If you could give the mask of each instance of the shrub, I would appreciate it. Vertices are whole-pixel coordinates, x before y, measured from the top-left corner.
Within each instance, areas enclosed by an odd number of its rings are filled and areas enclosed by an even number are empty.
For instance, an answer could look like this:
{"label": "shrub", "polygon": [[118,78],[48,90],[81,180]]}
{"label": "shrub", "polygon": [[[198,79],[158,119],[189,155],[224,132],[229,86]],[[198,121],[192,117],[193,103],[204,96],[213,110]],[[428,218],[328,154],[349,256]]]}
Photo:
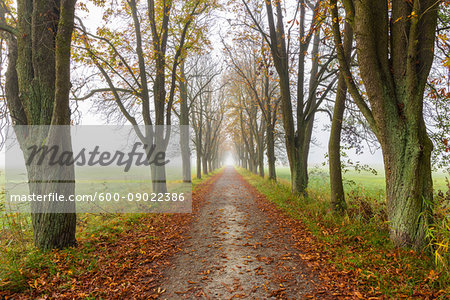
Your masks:
{"label": "shrub", "polygon": [[435,206],[432,217],[432,223],[429,227],[427,234],[429,240],[428,247],[433,254],[437,267],[443,271],[449,273],[450,251],[449,253],[450,235],[450,183],[447,177],[446,179],[447,190],[445,193],[441,190],[438,191],[435,200]]}

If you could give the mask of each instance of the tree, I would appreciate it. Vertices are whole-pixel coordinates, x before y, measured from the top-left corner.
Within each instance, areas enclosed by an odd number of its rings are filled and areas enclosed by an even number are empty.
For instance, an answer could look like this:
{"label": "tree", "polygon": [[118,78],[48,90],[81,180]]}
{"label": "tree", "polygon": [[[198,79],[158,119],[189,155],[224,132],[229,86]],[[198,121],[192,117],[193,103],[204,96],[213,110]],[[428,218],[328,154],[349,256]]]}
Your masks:
{"label": "tree", "polygon": [[[220,73],[216,68],[211,56],[207,55],[193,55],[187,58],[185,65],[185,69],[182,73],[180,79],[184,78],[180,84],[180,97],[186,97],[180,105],[180,113],[174,112],[181,118],[188,118],[193,129],[194,134],[193,141],[196,152],[196,177],[201,179],[202,171],[203,149],[205,141],[205,112],[204,110],[205,96],[211,93],[214,80]],[[204,165],[204,172],[208,167]]]}
{"label": "tree", "polygon": [[[207,75],[201,80],[196,82],[201,86],[200,93],[198,93],[198,100],[194,102],[192,109],[192,124],[195,134],[194,142],[197,154],[197,178],[201,178],[201,171],[206,175],[218,166],[219,152],[219,147],[221,140],[221,129],[224,116],[224,108],[223,104],[224,100],[224,96],[222,92],[222,88],[214,89],[211,81],[215,74],[212,78]],[[207,84],[203,85],[204,80],[206,80]]]}
{"label": "tree", "polygon": [[[290,21],[291,25],[286,33],[284,21],[284,12],[281,0],[265,1],[265,5],[269,31],[267,34],[251,9],[247,1],[242,0],[246,10],[253,22],[254,26],[263,36],[271,51],[273,62],[279,77],[279,84],[281,99],[281,111],[285,136],[286,149],[291,173],[291,186],[294,193],[306,194],[306,190],[308,183],[308,176],[307,163],[315,114],[328,93],[335,84],[337,77],[328,82],[321,92],[318,98],[319,86],[336,73],[327,69],[333,59],[333,55],[325,55],[325,63],[321,64],[319,57],[319,49],[321,38],[320,24],[321,20],[320,13],[322,1],[317,1],[314,5],[305,1],[298,1],[295,11],[294,19]],[[298,36],[299,45],[295,57],[290,49],[291,43],[291,30],[297,23],[299,31]],[[296,84],[297,96],[293,97],[291,89],[291,74],[292,62],[297,57]],[[306,93],[305,80],[308,48],[312,42],[310,78]],[[306,22],[306,7],[310,8],[313,13],[312,21],[309,30],[305,32]],[[295,115],[293,103],[296,99]],[[297,19],[298,12],[300,12],[299,21]]]}
{"label": "tree", "polygon": [[[228,130],[238,148],[245,166],[252,172],[258,174],[258,168],[263,177],[264,171],[261,172],[261,163],[263,169],[264,155],[265,130],[266,123],[255,97],[254,93],[250,87],[240,75],[237,70],[232,69],[226,77],[229,78],[227,87],[228,109],[227,119],[230,121]],[[245,66],[254,72],[257,68],[253,60]]]}
{"label": "tree", "polygon": [[450,174],[450,146],[449,142],[450,138],[450,50],[450,2],[444,2],[440,11],[438,20],[437,37],[435,51],[435,60],[429,78],[426,91],[426,101],[424,109],[425,119],[428,127],[430,138],[432,139],[434,146],[432,158],[432,166],[436,169],[440,168]]}
{"label": "tree", "polygon": [[[17,23],[14,27],[5,22],[5,13],[8,9],[3,1],[1,6],[2,12],[0,17],[1,29],[7,32],[8,46],[8,68],[6,76],[6,98],[10,116],[14,125],[20,125],[29,126],[16,131],[21,148],[26,149],[31,145],[50,143],[61,145],[64,150],[71,151],[70,130],[64,130],[64,135],[56,134],[58,125],[70,125],[69,93],[70,89],[70,67],[71,41],[74,24],[75,0],[48,1],[44,0],[18,0],[17,5]],[[64,203],[63,209],[71,213],[51,213],[58,210],[60,203],[47,203],[49,210],[42,211],[42,204],[32,204],[32,220],[35,246],[44,249],[63,248],[76,245],[75,233],[76,223],[75,204]],[[52,181],[39,184],[34,183],[42,174],[49,173],[49,169],[45,169],[34,166],[28,167],[28,174],[30,193],[43,194],[54,192],[66,195],[75,195],[74,169],[73,165],[67,168],[69,182],[65,184],[59,184]],[[52,125],[44,129],[31,125]],[[26,135],[22,135],[22,130],[26,130]],[[25,159],[29,152],[24,151]]]}
{"label": "tree", "polygon": [[[117,13],[125,12],[127,22],[131,15],[131,24],[127,24],[123,32],[118,32],[106,27],[99,28],[98,35],[91,34],[81,23],[81,35],[80,40],[87,55],[81,56],[82,60],[94,64],[99,70],[108,87],[96,91],[111,93],[120,112],[130,124],[134,125],[137,135],[145,145],[155,145],[157,153],[165,150],[170,134],[169,130],[172,123],[172,116],[177,88],[179,66],[184,61],[188,47],[188,37],[190,33],[197,34],[195,23],[198,17],[214,6],[214,2],[200,0],[186,1],[180,7],[176,1],[166,0],[159,2],[148,0],[145,8],[137,0],[128,0],[122,5],[117,5]],[[165,166],[151,165],[153,191],[164,193],[167,191]],[[107,12],[104,18],[109,19],[118,16]],[[134,109],[135,104],[141,104],[139,113]],[[139,128],[138,124],[146,125],[143,133]],[[130,42],[134,44],[135,50],[129,47]],[[169,40],[176,46],[169,47]],[[146,14],[142,14],[142,10],[146,10]],[[107,47],[107,51],[103,51],[103,47]],[[149,83],[153,83],[152,89]],[[128,104],[124,99],[128,99]]]}
{"label": "tree", "polygon": [[[230,79],[236,81],[238,77],[242,80],[237,83],[241,89],[248,91],[249,96],[258,107],[261,113],[261,128],[265,133],[258,130],[258,126],[252,126],[252,132],[256,131],[256,135],[259,175],[264,178],[264,151],[267,147],[266,151],[268,164],[269,179],[276,180],[275,159],[275,128],[277,121],[277,112],[279,104],[279,97],[274,97],[278,89],[273,73],[269,50],[264,42],[259,40],[258,36],[253,37],[249,34],[246,34],[237,40],[241,42],[241,47],[232,49],[223,42],[224,46],[237,77],[230,76]],[[256,116],[250,117],[250,123],[256,122]]]}
{"label": "tree", "polygon": [[359,67],[369,104],[365,100],[355,84],[343,48],[339,28],[339,18],[337,0],[331,0],[333,23],[333,31],[341,69],[345,76],[346,83],[353,98],[366,119],[381,145],[385,167],[388,216],[390,223],[390,236],[395,245],[413,247],[418,249],[423,246],[427,221],[427,216],[433,196],[430,158],[433,145],[427,133],[423,115],[424,90],[433,60],[438,10],[440,1],[432,0],[355,1],[351,0],[344,1],[346,13],[355,33]]}

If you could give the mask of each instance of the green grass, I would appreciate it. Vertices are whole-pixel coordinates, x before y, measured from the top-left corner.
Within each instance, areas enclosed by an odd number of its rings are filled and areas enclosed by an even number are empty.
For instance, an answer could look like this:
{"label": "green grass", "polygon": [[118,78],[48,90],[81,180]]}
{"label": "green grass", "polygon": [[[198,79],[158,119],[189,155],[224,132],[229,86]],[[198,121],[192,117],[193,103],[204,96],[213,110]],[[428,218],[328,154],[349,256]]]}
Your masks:
{"label": "green grass", "polygon": [[[363,171],[359,172],[355,171],[349,171],[343,174],[344,185],[344,189],[348,192],[356,186],[363,186],[366,191],[378,193],[385,191],[385,181],[384,170],[377,169],[377,176],[368,171]],[[329,188],[329,174],[327,169],[323,168],[314,168],[310,170],[310,182],[309,187],[313,190],[321,190]],[[434,190],[445,190],[446,186],[445,178],[449,177],[450,180],[450,175],[442,172],[435,172],[433,175]],[[290,172],[289,167],[277,167],[276,171],[277,173],[277,177],[288,182],[290,181]]]}
{"label": "green grass", "polygon": [[[237,170],[270,201],[292,218],[301,220],[313,234],[321,241],[332,255],[331,263],[343,270],[352,270],[357,274],[361,290],[370,295],[377,296],[381,294],[389,298],[404,295],[411,297],[418,288],[427,293],[437,293],[442,289],[446,290],[440,295],[450,295],[450,276],[448,271],[437,268],[431,255],[417,253],[396,249],[390,241],[388,233],[388,224],[385,217],[384,192],[379,186],[379,182],[385,180],[369,175],[369,189],[363,176],[351,174],[357,183],[346,187],[350,193],[347,198],[349,208],[347,216],[342,217],[332,214],[329,197],[329,185],[325,174],[313,174],[307,197],[296,196],[291,193],[288,180],[288,169],[277,169],[280,182],[275,183],[251,173],[244,169]],[[363,202],[370,204],[370,212],[363,206]]]}

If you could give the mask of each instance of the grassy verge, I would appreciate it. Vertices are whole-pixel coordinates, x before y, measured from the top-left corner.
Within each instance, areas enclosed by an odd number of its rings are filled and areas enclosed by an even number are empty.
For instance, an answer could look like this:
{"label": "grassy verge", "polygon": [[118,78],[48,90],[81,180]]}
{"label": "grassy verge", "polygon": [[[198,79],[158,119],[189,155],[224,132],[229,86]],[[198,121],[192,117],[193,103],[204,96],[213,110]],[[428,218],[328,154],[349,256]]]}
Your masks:
{"label": "grassy verge", "polygon": [[[76,278],[80,278],[87,274],[96,270],[99,263],[97,253],[99,245],[114,244],[121,240],[123,236],[132,231],[148,230],[148,226],[143,224],[152,224],[151,227],[155,227],[155,234],[149,236],[154,239],[158,239],[158,234],[164,234],[162,226],[167,223],[163,218],[170,218],[170,215],[154,214],[79,214],[77,220],[77,240],[80,247],[56,251],[45,252],[34,249],[30,216],[25,214],[8,214],[0,212],[0,291],[9,292],[32,292],[42,286],[51,284],[42,278],[43,273],[49,281],[58,278],[58,282],[63,281],[71,282]],[[193,179],[193,189],[194,193],[204,183],[223,170],[219,169],[207,175],[202,176],[202,179]],[[57,288],[65,289],[64,285]]]}
{"label": "grassy verge", "polygon": [[395,298],[406,297],[412,298],[439,297],[446,300],[450,293],[449,271],[443,267],[437,268],[432,255],[394,248],[388,237],[388,228],[383,203],[377,199],[372,199],[370,194],[359,188],[348,194],[349,212],[345,217],[338,217],[332,214],[329,203],[329,196],[323,189],[319,191],[309,190],[309,197],[303,198],[292,195],[287,182],[277,183],[271,182],[251,173],[244,169],[238,169],[239,173],[252,185],[291,218],[299,219],[303,222],[316,238],[322,242],[332,258],[330,262],[342,270],[351,271],[358,276],[358,288],[367,295],[382,295]]}
{"label": "grassy verge", "polygon": [[[345,191],[349,192],[354,189],[355,186],[363,186],[366,191],[377,193],[384,196],[385,192],[385,182],[384,169],[376,168],[377,174],[374,174],[366,170],[365,171],[345,170],[343,174],[344,186]],[[309,169],[309,175],[310,179],[309,186],[314,190],[318,190],[323,189],[323,187],[329,188],[329,171],[324,167],[314,167]],[[433,172],[433,183],[435,191],[447,189],[446,177],[448,177],[448,173],[438,172]],[[289,167],[277,167],[276,171],[277,173],[277,177],[288,182],[290,181],[290,172]],[[269,173],[267,169],[265,173]]]}

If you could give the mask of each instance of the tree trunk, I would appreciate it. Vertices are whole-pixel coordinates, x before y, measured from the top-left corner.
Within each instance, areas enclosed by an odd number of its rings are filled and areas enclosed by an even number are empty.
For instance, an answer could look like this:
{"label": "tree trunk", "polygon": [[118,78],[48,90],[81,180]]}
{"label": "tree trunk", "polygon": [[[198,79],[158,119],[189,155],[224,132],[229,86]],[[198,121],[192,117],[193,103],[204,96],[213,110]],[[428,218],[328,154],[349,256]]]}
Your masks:
{"label": "tree trunk", "polygon": [[[31,202],[33,234],[35,244],[38,249],[62,249],[67,247],[76,246],[75,232],[76,226],[76,209],[75,202],[56,202],[42,200],[42,202]],[[75,195],[75,170],[73,165],[63,166],[59,164],[53,165],[49,163],[49,156],[42,164],[32,163],[27,166],[30,194],[39,195],[64,195],[64,199],[69,199],[70,195]],[[21,141],[21,145],[26,145],[24,149],[24,160],[28,161],[31,152],[28,148],[34,146],[48,145],[49,148],[56,146],[58,150],[56,157],[61,156],[65,151],[72,152],[70,126],[38,126],[14,128],[17,136]],[[32,132],[32,137],[25,134]]]}
{"label": "tree trunk", "polygon": [[263,145],[261,150],[260,148],[258,161],[259,163],[259,167],[258,165],[259,172],[259,176],[263,178],[265,177],[264,162],[264,147]]}
{"label": "tree trunk", "polygon": [[[154,193],[167,193],[166,166],[164,165],[151,164],[152,185]],[[165,154],[167,150],[164,137],[165,131],[165,126],[160,125],[154,127],[154,133],[153,140],[155,152],[154,154],[164,153]],[[153,160],[153,157],[150,157],[150,160]]]}
{"label": "tree trunk", "polygon": [[[342,176],[340,152],[341,147],[340,146],[342,126],[343,119],[345,108],[347,89],[345,82],[344,74],[340,71],[336,97],[331,127],[328,149],[329,153],[329,170],[330,174],[331,204],[333,211],[341,215],[343,215],[347,207],[345,199]],[[351,52],[353,40],[353,31],[351,25],[346,21],[344,32],[344,51],[348,62],[351,58]]]}
{"label": "tree trunk", "polygon": [[180,131],[181,152],[182,158],[182,166],[183,182],[187,182],[187,183],[191,182],[192,178],[191,167],[191,152],[189,144],[190,138],[189,130],[189,126],[185,125],[182,125]]}
{"label": "tree trunk", "polygon": [[235,141],[235,148],[237,152],[238,162],[237,162],[239,167],[243,167],[243,159],[242,155],[241,146],[237,143]]}
{"label": "tree trunk", "polygon": [[[201,144],[200,147],[198,145],[197,147],[196,156],[197,154],[196,161],[196,175],[197,179],[201,179],[202,174],[202,170],[201,159],[202,161],[201,154],[201,150],[198,150],[201,149]],[[201,143],[201,141],[197,141],[197,145],[200,143]]]}
{"label": "tree trunk", "polygon": [[340,74],[338,85],[338,90],[336,97],[331,128],[328,148],[329,154],[329,163],[331,198],[331,204],[333,211],[341,215],[343,215],[347,207],[345,199],[345,195],[343,185],[340,152],[340,145],[342,125],[343,117],[345,109],[345,84],[342,77],[345,75]]}
{"label": "tree trunk", "polygon": [[305,138],[304,139],[303,144],[300,151],[302,181],[302,188],[301,194],[305,195],[307,194],[306,190],[308,186],[309,182],[308,167],[308,161],[311,142],[313,128],[314,122],[314,114],[306,126]]}
{"label": "tree trunk", "polygon": [[152,163],[151,168],[152,180],[152,184],[153,192],[156,193],[167,193],[166,174],[166,170],[165,165],[160,166],[154,165]]}
{"label": "tree trunk", "polygon": [[251,157],[250,160],[250,165],[251,169],[250,171],[255,174],[259,173],[258,172],[257,168],[258,164],[257,163],[257,158],[255,157]]}
{"label": "tree trunk", "polygon": [[186,78],[184,72],[184,62],[180,68],[181,73],[180,86],[180,96],[181,100],[180,105],[180,126],[181,124],[180,133],[180,146],[182,158],[182,164],[183,182],[191,182],[191,169],[190,150],[189,143],[190,139],[189,124],[189,111],[188,102],[187,87]]}
{"label": "tree trunk", "polygon": [[261,120],[260,130],[258,132],[258,136],[256,137],[257,143],[257,151],[258,159],[257,157],[258,162],[259,176],[263,178],[265,177],[264,162],[265,139],[265,129],[267,126],[267,124],[264,118],[264,116]]}
{"label": "tree trunk", "polygon": [[248,169],[248,153],[243,146],[244,149],[243,150],[244,155],[243,153],[243,161],[242,159],[243,163],[243,168]]}
{"label": "tree trunk", "polygon": [[206,175],[208,174],[208,159],[206,155],[204,154],[203,153],[202,160],[203,174]]}
{"label": "tree trunk", "polygon": [[275,159],[276,161],[275,154],[275,148],[274,133],[274,129],[270,121],[267,127],[267,157],[268,159],[269,179],[272,180],[276,181],[276,174]]}
{"label": "tree trunk", "polygon": [[[40,249],[62,249],[78,245],[75,238],[76,214],[72,213],[63,214],[59,213],[35,213],[32,218],[34,242],[36,247]],[[49,186],[49,190],[63,194],[73,193],[74,185],[72,191],[58,191],[57,188]]]}
{"label": "tree trunk", "polygon": [[[42,32],[37,33],[36,28],[32,28],[34,39],[33,47],[40,47],[33,59],[34,70],[38,78],[34,81],[39,86],[38,90],[46,95],[40,95],[42,106],[47,102],[54,101],[53,111],[40,110],[41,121],[48,122],[47,116],[53,115],[51,123],[55,125],[70,125],[69,105],[70,75],[70,50],[71,40],[74,23],[74,11],[75,1],[62,1],[60,8],[60,16],[57,34],[55,40],[55,62],[45,66],[48,62],[44,57],[49,55],[47,42],[52,38],[42,39],[39,35],[49,35]],[[76,225],[75,203],[65,203],[68,213],[42,213],[32,214],[32,220],[35,245],[41,249],[65,248],[76,245],[75,233]],[[69,175],[65,184],[51,183],[45,184],[41,194],[46,194],[52,192],[60,192],[66,196],[75,194],[74,173],[74,166],[68,167]],[[46,15],[48,7],[40,11],[38,7],[43,7],[42,3],[35,2],[33,14],[33,27],[38,27],[48,32],[48,20],[41,20],[37,16]],[[60,142],[68,151],[72,151],[69,128],[68,135],[62,136],[67,139]],[[53,206],[50,210],[56,209]],[[36,40],[41,40],[37,44]],[[69,184],[69,180],[74,181]],[[48,100],[42,99],[48,97]]]}
{"label": "tree trunk", "polygon": [[431,203],[433,198],[433,191],[431,171],[431,159],[432,143],[427,134],[425,125],[422,121],[418,135],[413,131],[417,129],[407,125],[393,134],[389,142],[382,145],[385,168],[386,182],[386,191],[388,214],[388,218],[390,222],[390,236],[392,241],[398,246],[412,246],[417,249],[422,249],[428,221],[426,217],[430,215],[431,206],[426,202]]}
{"label": "tree trunk", "polygon": [[[155,35],[154,29],[156,26],[154,19],[150,15],[150,23],[152,23],[152,44],[155,55],[155,72],[153,86],[153,91],[155,119],[155,130],[154,145],[162,151],[166,151],[164,138],[164,130],[159,126],[169,125],[170,119],[165,120],[166,114],[166,55],[166,38],[168,27],[167,23],[170,13],[170,8],[166,5],[164,8],[164,21],[161,25],[162,35]],[[164,165],[162,166],[152,166],[152,179],[153,191],[157,193],[167,193],[165,167]],[[150,120],[150,112],[149,105],[143,101],[143,115],[144,119]],[[137,55],[140,59],[140,65],[145,60],[141,59],[143,55]],[[137,30],[137,37],[140,37],[140,30]],[[142,66],[139,68],[143,71],[146,66]],[[155,7],[149,5],[149,10]]]}
{"label": "tree trunk", "polygon": [[[305,138],[296,136],[295,145],[291,151],[293,152],[292,157],[290,164],[291,168],[291,180],[293,187],[293,192],[301,195],[305,195],[307,184],[307,172],[305,175],[305,168],[307,171],[307,167],[308,166],[304,165],[304,160],[303,155],[304,151],[301,147],[303,147],[303,143],[300,147],[298,139],[299,140],[303,140]],[[303,130],[299,134],[304,134]]]}
{"label": "tree trunk", "polygon": [[210,158],[208,161],[208,171],[210,174],[213,170],[213,166],[212,161]]}

